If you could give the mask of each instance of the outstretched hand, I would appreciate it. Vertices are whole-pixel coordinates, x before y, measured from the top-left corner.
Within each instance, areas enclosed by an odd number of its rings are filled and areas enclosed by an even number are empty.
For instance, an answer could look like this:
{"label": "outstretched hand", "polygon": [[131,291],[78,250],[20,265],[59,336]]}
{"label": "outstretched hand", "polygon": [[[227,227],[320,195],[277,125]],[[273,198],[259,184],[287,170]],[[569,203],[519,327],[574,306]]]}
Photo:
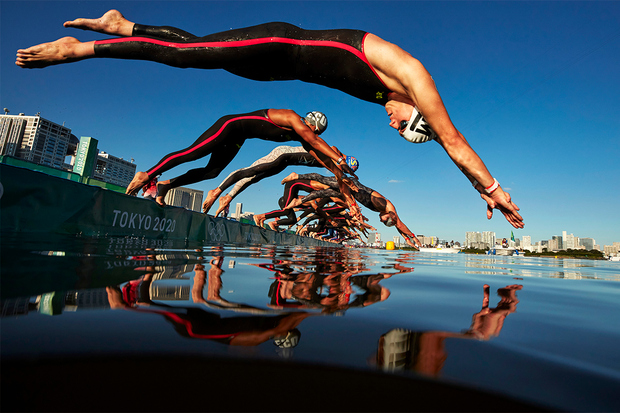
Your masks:
{"label": "outstretched hand", "polygon": [[510,224],[515,228],[520,229],[524,227],[523,217],[517,212],[520,210],[517,205],[512,202],[510,194],[508,192],[504,192],[501,188],[497,188],[490,196],[481,192],[481,196],[487,203],[487,218],[491,219],[493,215],[493,209],[497,209],[500,210]]}
{"label": "outstretched hand", "polygon": [[414,235],[413,234],[412,240],[408,237],[405,236],[404,238],[408,245],[419,250],[419,248],[421,245],[421,243],[418,238]]}
{"label": "outstretched hand", "polygon": [[345,173],[351,176],[356,179],[358,179],[354,172],[346,162],[347,161],[342,161],[339,165],[340,169]]}

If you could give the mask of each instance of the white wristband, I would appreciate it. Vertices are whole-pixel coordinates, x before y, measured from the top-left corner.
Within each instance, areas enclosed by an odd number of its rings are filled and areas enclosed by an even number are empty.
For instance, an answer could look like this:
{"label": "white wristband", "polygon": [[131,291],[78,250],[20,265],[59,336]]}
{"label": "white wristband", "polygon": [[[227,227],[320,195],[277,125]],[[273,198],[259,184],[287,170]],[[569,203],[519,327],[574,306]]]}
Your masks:
{"label": "white wristband", "polygon": [[485,192],[489,195],[493,193],[499,186],[498,180],[494,179],[494,183],[490,186],[486,188],[485,187]]}

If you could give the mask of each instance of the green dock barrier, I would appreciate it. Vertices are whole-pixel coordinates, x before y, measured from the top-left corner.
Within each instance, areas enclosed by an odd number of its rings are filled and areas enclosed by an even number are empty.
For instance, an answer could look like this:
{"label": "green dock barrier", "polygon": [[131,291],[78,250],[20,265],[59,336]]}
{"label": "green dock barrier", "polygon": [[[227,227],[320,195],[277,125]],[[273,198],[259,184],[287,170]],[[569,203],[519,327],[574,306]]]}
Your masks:
{"label": "green dock barrier", "polygon": [[214,217],[177,207],[167,206],[163,207],[150,200],[134,197],[96,186],[87,185],[24,168],[0,163],[0,231],[4,233],[45,233],[72,234],[86,236],[116,236],[193,241],[211,243],[264,244],[320,246],[333,246],[334,244],[285,232],[277,232],[250,224]]}

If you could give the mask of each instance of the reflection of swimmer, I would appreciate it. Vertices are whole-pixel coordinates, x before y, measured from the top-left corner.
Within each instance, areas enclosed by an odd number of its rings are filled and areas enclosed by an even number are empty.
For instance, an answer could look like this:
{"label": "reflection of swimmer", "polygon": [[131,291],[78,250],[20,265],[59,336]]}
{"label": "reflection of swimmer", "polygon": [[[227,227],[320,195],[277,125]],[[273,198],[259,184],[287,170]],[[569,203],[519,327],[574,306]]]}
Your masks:
{"label": "reflection of swimmer", "polygon": [[[164,316],[168,321],[172,323],[177,333],[185,337],[197,339],[206,339],[230,345],[255,346],[272,339],[279,348],[290,348],[296,346],[301,334],[297,328],[302,321],[312,314],[299,312],[270,315],[268,311],[262,311],[262,314],[227,317],[198,308],[190,307],[168,306],[159,302],[151,302],[149,292],[150,278],[145,276],[129,282],[121,287],[107,287],[108,300],[112,309],[131,309],[139,312],[154,313]],[[214,284],[209,286],[209,297],[226,305],[218,306],[218,308],[230,307],[250,313],[254,312],[250,306],[234,305],[219,298],[219,290],[221,283],[219,276],[223,272],[220,267],[222,258],[214,258],[210,263],[209,276],[213,275]],[[198,285],[191,294],[195,302],[207,303],[202,297],[202,293],[196,291],[205,285],[199,281],[204,280],[205,273],[203,265],[198,264],[196,268],[196,276],[195,281]]]}
{"label": "reflection of swimmer", "polygon": [[438,331],[418,332],[401,329],[392,330],[382,336],[379,341],[377,356],[377,363],[379,367],[388,370],[413,370],[419,373],[436,377],[440,375],[442,368],[448,356],[445,350],[445,339],[450,338],[472,338],[482,340],[487,340],[499,335],[507,315],[515,312],[517,303],[516,292],[521,289],[522,285],[512,285],[498,289],[498,294],[501,298],[496,308],[489,309],[489,286],[484,284],[483,310],[473,315],[471,327],[463,333],[457,333]]}
{"label": "reflection of swimmer", "polygon": [[495,308],[489,309],[489,294],[490,286],[485,284],[484,291],[483,305],[481,311],[472,317],[472,323],[470,329],[464,334],[470,334],[477,338],[487,340],[495,336],[498,336],[503,326],[506,316],[516,311],[516,307],[519,302],[516,296],[516,291],[523,289],[521,285],[511,285],[504,288],[500,288],[497,292],[500,298],[500,300]]}
{"label": "reflection of swimmer", "polygon": [[340,178],[342,177],[342,169],[350,171],[342,156],[337,153],[322,139],[318,135],[324,131],[327,126],[327,120],[321,112],[310,112],[304,119],[291,110],[277,109],[264,109],[249,113],[224,116],[218,120],[191,145],[184,149],[168,154],[146,172],[137,172],[125,193],[132,195],[136,193],[154,177],[184,163],[196,160],[211,154],[208,164],[203,168],[193,169],[174,179],[157,183],[157,202],[163,205],[165,196],[170,189],[216,177],[236,156],[246,139],[254,138],[277,142],[292,141],[300,142],[307,151],[320,163]]}
{"label": "reflection of swimmer", "polygon": [[[289,273],[284,274],[282,268],[277,269],[266,268],[276,272],[277,276],[269,290],[270,306],[279,309],[295,307],[299,308],[320,309],[325,313],[339,312],[358,307],[366,307],[386,300],[390,295],[390,290],[380,285],[381,281],[397,273],[383,273],[363,275],[351,275],[355,272],[360,272],[364,268],[356,269],[349,267],[343,268],[339,265],[334,266],[327,264],[318,266],[313,272]],[[411,268],[395,264],[394,268],[400,273],[412,272]]]}
{"label": "reflection of swimmer", "polygon": [[65,22],[65,26],[100,32],[125,37],[81,43],[75,38],[68,37],[17,51],[17,65],[26,69],[73,62],[94,57],[149,60],[181,68],[222,69],[246,78],[264,81],[296,79],[337,89],[361,99],[385,105],[391,124],[408,141],[419,143],[434,139],[444,148],[449,156],[473,184],[487,203],[487,216],[491,219],[494,208],[498,208],[515,228],[523,228],[523,220],[509,194],[502,189],[487,169],[484,163],[453,124],[431,76],[421,63],[399,47],[372,34],[357,30],[304,30],[286,23],[270,23],[199,37],[172,27],[157,27],[135,24],[127,20],[117,10],[111,10],[98,19],[81,19]]}

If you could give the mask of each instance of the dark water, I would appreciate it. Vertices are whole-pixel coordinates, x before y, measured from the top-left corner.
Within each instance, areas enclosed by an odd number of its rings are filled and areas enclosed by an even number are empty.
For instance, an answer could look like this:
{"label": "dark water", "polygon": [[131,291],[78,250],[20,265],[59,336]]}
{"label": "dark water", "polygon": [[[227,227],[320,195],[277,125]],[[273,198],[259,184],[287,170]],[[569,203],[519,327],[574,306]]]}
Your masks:
{"label": "dark water", "polygon": [[[294,247],[270,245],[242,246],[176,244],[170,241],[116,238],[91,239],[58,237],[35,240],[3,235],[1,265],[3,400],[10,409],[41,409],[25,396],[29,384],[47,389],[50,410],[61,410],[52,395],[69,392],[91,377],[103,374],[100,367],[87,364],[92,357],[102,360],[148,359],[155,366],[171,357],[182,357],[176,364],[197,365],[207,360],[224,360],[227,375],[248,376],[250,369],[292,368],[295,374],[281,374],[274,381],[277,388],[297,382],[312,368],[337,368],[356,373],[361,383],[367,383],[364,374],[381,373],[380,380],[386,384],[392,378],[408,378],[502,396],[544,408],[579,411],[619,411],[620,374],[620,264],[612,262],[451,254],[446,255],[363,249]],[[164,393],[172,375],[162,368],[154,377],[120,367],[117,375],[134,383],[153,380]],[[207,379],[217,369],[213,361],[199,375],[186,371],[173,376],[177,386]],[[342,410],[339,406],[308,403],[307,397],[301,397],[299,406],[274,405],[273,410]],[[114,401],[127,394],[132,386],[105,390]],[[320,390],[314,397],[337,389],[321,387],[333,374],[312,381]],[[266,383],[238,384],[238,397],[243,398],[249,387],[262,388]],[[380,397],[346,392],[342,401]],[[486,410],[512,410],[504,404],[490,404]],[[399,409],[384,396],[383,410]],[[67,364],[74,369],[78,360],[80,373],[66,374]],[[276,396],[270,392],[252,396],[269,399]],[[417,409],[413,399],[405,410]]]}

